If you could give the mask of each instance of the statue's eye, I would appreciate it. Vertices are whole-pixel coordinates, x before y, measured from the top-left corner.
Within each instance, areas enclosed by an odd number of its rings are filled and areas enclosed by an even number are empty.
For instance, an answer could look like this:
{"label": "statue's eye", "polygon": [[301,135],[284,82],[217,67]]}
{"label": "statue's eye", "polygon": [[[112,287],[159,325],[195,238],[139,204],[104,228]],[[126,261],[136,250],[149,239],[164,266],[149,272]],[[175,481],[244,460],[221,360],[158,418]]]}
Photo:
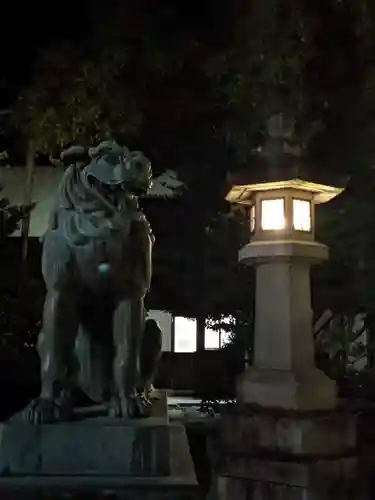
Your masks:
{"label": "statue's eye", "polygon": [[134,160],[134,167],[138,170],[144,169],[143,168],[143,162],[140,160]]}
{"label": "statue's eye", "polygon": [[110,153],[106,153],[103,157],[103,159],[107,164],[112,165],[116,165],[117,163],[117,157]]}

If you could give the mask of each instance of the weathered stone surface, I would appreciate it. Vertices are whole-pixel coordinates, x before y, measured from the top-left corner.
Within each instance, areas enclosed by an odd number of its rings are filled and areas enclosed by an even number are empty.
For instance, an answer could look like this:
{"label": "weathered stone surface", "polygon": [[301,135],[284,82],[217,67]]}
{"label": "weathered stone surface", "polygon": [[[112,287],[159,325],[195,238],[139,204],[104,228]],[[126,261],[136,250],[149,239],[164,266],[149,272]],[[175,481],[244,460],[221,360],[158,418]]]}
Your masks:
{"label": "weathered stone surface", "polygon": [[332,489],[322,489],[318,487],[299,487],[268,482],[258,482],[244,481],[243,479],[225,476],[217,478],[215,488],[212,492],[212,497],[216,500],[239,499],[264,500],[344,500],[369,500],[367,494],[362,485],[355,482],[349,485],[344,485],[343,488],[340,484],[332,485]]}
{"label": "weathered stone surface", "polygon": [[75,421],[69,423],[38,426],[26,423],[16,418],[0,426],[0,498],[25,499],[30,500],[48,498],[67,498],[78,493],[80,499],[85,494],[92,500],[106,493],[112,498],[131,500],[190,500],[199,498],[200,492],[196,479],[194,467],[184,426],[178,423],[169,423],[166,392],[159,391],[160,399],[154,402],[151,417],[146,419],[112,419],[104,416],[104,407],[76,409]]}
{"label": "weathered stone surface", "polygon": [[99,477],[86,478],[78,477],[44,478],[19,478],[10,485],[7,479],[7,485],[2,484],[4,480],[0,479],[0,494],[2,499],[17,500],[100,500],[106,499],[111,500],[204,500],[202,494],[196,483],[190,484],[180,480],[169,479],[161,480],[155,479],[148,481],[146,477],[141,480],[126,480],[116,477],[104,479]]}
{"label": "weathered stone surface", "polygon": [[343,480],[348,481],[355,478],[357,473],[357,458],[340,458],[333,460],[318,460],[315,462],[292,462],[263,459],[233,459],[225,466],[225,474],[236,477],[263,483],[265,482],[280,484],[302,488],[317,487],[324,489],[329,488],[331,484],[339,483]]}
{"label": "weathered stone surface", "polygon": [[151,417],[143,419],[118,419],[105,416],[105,407],[77,408],[74,421],[65,423],[37,425],[27,423],[16,417],[0,426],[0,475],[15,475],[13,474],[32,475],[96,475],[167,476],[170,472],[170,436],[171,428],[168,421],[166,394],[162,392],[159,400],[154,403]]}
{"label": "weathered stone surface", "polygon": [[14,422],[5,424],[1,426],[0,461],[0,474],[54,475],[87,474],[154,476],[164,476],[169,474],[169,428],[164,420],[152,417],[148,419],[133,421],[115,421],[111,419],[101,418],[75,423],[36,426],[31,424]]}
{"label": "weathered stone surface", "polygon": [[282,453],[289,453],[306,455],[315,454],[322,455],[343,454],[349,449],[355,448],[357,439],[356,424],[352,415],[338,412],[324,412],[319,415],[309,414],[272,415],[258,414],[229,415],[223,419],[222,424],[223,429],[222,438],[224,447],[238,451],[248,452],[252,450],[264,449],[277,450]]}
{"label": "weathered stone surface", "polygon": [[[40,457],[48,473],[43,472],[18,475],[13,470],[11,474],[0,476],[0,498],[12,498],[12,500],[26,500],[58,498],[68,499],[72,496],[79,494],[79,498],[84,498],[83,493],[91,500],[104,497],[99,495],[109,494],[108,498],[114,498],[130,500],[191,500],[201,498],[184,426],[180,424],[174,423],[165,425],[167,440],[161,443],[157,451],[150,449],[152,456],[151,460],[142,463],[137,456],[134,461],[138,467],[142,466],[141,475],[131,475],[118,469],[121,464],[130,465],[117,455],[108,457],[110,450],[110,445],[118,449],[124,449],[123,445],[118,442],[107,443],[103,449],[98,451],[102,454],[100,459],[91,458],[102,470],[87,470],[86,472],[56,473],[57,467],[61,467],[57,451],[53,457],[58,462],[46,462],[47,457]],[[76,467],[88,462],[87,454],[78,450],[78,444],[74,451],[76,458],[71,454],[66,457],[65,466],[69,460]],[[106,461],[114,463],[117,468],[117,473],[110,469]],[[25,459],[23,463],[27,464],[30,470],[30,461],[35,470],[35,461]],[[100,434],[100,424],[88,426]],[[146,469],[150,464],[154,467],[152,474],[146,475]],[[122,430],[122,425],[113,425],[112,429]],[[84,455],[84,460],[79,464],[77,457]],[[168,467],[168,476],[161,468]],[[156,475],[155,470],[161,471],[162,475]],[[84,425],[75,427],[82,430]]]}
{"label": "weathered stone surface", "polygon": [[[289,370],[269,369],[253,367],[249,367],[239,379],[237,387],[238,401],[249,404],[257,404],[266,408],[280,408],[288,410],[300,410],[304,411],[315,410],[326,410],[334,409],[337,404],[335,395],[336,391],[335,383],[316,368],[299,373]],[[277,357],[279,350],[277,345],[273,356]],[[300,333],[296,331],[296,336]]]}
{"label": "weathered stone surface", "polygon": [[340,411],[327,411],[309,412],[262,409],[254,407],[244,414],[239,406],[236,413],[225,416],[222,421],[221,443],[222,447],[222,458],[212,493],[212,498],[216,500],[244,499],[261,500],[330,500],[334,498],[338,500],[354,500],[366,498],[355,484],[358,473],[358,460],[356,449],[356,428],[354,416]]}

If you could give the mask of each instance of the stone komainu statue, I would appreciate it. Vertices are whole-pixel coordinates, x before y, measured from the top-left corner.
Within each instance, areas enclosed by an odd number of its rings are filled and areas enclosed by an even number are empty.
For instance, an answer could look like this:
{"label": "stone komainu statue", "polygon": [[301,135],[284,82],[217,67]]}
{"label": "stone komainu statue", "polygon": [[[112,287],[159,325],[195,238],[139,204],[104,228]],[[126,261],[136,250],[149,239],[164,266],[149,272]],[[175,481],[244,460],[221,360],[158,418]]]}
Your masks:
{"label": "stone komainu statue", "polygon": [[23,413],[25,419],[34,423],[59,421],[70,417],[73,407],[71,396],[74,389],[79,386],[93,401],[106,403],[110,416],[121,417],[147,416],[148,399],[143,388],[150,390],[157,360],[160,355],[160,329],[154,321],[151,336],[146,335],[152,323],[145,322],[144,298],[150,286],[151,276],[151,256],[154,239],[149,225],[138,204],[138,196],[147,192],[151,185],[152,174],[150,161],[140,152],[132,152],[112,141],[107,141],[94,148],[72,147],[62,153],[61,158],[68,166],[61,181],[48,228],[43,240],[42,270],[47,289],[44,309],[43,324],[38,343],[38,350],[41,362],[41,396],[30,403]]}

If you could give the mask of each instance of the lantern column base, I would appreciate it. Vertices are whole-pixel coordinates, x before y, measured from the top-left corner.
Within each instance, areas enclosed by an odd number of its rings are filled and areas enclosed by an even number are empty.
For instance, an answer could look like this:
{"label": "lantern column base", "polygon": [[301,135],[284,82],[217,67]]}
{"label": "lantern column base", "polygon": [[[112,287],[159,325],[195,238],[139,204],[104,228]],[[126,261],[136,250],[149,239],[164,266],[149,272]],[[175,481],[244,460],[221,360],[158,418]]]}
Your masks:
{"label": "lantern column base", "polygon": [[319,370],[315,368],[304,373],[299,374],[292,371],[280,370],[262,369],[254,367],[249,367],[239,380],[237,387],[237,401],[241,403],[257,405],[267,408],[281,408],[285,409],[306,411],[331,409],[336,406],[336,393],[335,382],[330,379]]}

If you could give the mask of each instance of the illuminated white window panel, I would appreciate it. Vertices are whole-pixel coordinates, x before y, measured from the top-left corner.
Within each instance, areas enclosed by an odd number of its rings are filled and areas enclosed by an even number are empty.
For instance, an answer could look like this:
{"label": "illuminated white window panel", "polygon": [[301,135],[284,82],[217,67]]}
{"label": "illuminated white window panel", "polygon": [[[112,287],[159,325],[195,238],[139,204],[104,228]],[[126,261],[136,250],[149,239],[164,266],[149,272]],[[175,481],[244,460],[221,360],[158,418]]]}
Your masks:
{"label": "illuminated white window panel", "polygon": [[311,205],[310,201],[306,200],[297,199],[293,199],[293,226],[295,230],[308,232],[311,231],[312,226],[311,215]]}
{"label": "illuminated white window panel", "polygon": [[[231,336],[231,332],[223,328],[217,329],[206,327],[205,330],[205,350],[211,350],[218,349],[225,346],[230,340]],[[230,325],[234,325],[234,319],[231,315],[222,319],[219,323],[224,323]]]}
{"label": "illuminated white window panel", "polygon": [[278,199],[269,199],[261,201],[261,226],[262,230],[279,230],[284,229],[286,225],[285,210],[285,202],[283,198]]}
{"label": "illuminated white window panel", "polygon": [[197,321],[194,319],[190,319],[182,317],[175,317],[174,326],[174,352],[195,352],[197,349]]}
{"label": "illuminated white window panel", "polygon": [[215,350],[220,348],[220,338],[221,334],[220,330],[211,329],[206,327],[205,330],[205,349],[208,350]]}

